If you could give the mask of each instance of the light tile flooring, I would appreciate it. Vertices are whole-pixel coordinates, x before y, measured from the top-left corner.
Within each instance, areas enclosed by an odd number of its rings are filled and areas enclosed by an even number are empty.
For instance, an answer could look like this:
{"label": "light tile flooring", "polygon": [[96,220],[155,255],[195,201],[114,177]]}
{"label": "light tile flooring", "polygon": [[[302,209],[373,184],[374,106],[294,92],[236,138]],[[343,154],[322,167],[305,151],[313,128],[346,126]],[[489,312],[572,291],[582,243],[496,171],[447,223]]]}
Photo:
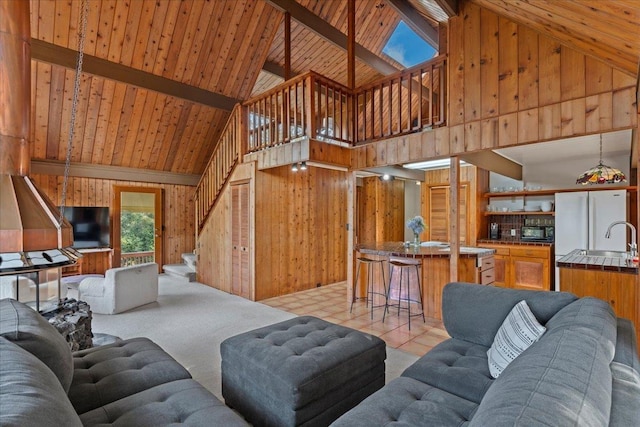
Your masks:
{"label": "light tile flooring", "polygon": [[260,301],[266,305],[299,315],[309,315],[378,336],[385,341],[388,346],[399,349],[418,356],[422,356],[434,346],[449,337],[440,320],[427,318],[424,324],[421,317],[411,317],[411,329],[409,332],[406,311],[401,311],[399,318],[394,311],[387,314],[382,324],[383,307],[374,308],[372,321],[370,308],[366,308],[364,298],[355,302],[352,313],[349,312],[351,306],[347,300],[347,287],[346,282],[335,284]]}

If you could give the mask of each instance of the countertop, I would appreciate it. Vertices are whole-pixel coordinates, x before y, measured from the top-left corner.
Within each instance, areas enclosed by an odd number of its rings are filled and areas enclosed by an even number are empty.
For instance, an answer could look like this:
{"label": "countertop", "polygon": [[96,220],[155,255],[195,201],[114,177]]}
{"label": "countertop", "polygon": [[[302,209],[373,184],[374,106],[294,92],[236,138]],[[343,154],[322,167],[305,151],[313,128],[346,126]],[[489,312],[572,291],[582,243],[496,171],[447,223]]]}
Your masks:
{"label": "countertop", "polygon": [[529,241],[513,240],[502,240],[482,239],[478,239],[477,244],[487,244],[510,245],[534,246],[542,246],[546,247],[553,246],[554,242]]}
{"label": "countertop", "polygon": [[559,259],[556,263],[557,267],[564,268],[583,269],[609,271],[620,272],[625,273],[638,274],[639,267],[638,263],[628,263],[626,258],[600,256],[584,255],[582,249],[575,249],[570,253]]}
{"label": "countertop", "polygon": [[[440,242],[423,242],[419,248],[412,245],[407,247],[404,242],[380,242],[378,243],[365,243],[357,245],[355,249],[361,253],[383,256],[391,256],[417,258],[439,257],[446,258],[450,257],[450,249],[448,244]],[[484,248],[460,246],[460,258],[479,258],[494,254],[496,250]]]}

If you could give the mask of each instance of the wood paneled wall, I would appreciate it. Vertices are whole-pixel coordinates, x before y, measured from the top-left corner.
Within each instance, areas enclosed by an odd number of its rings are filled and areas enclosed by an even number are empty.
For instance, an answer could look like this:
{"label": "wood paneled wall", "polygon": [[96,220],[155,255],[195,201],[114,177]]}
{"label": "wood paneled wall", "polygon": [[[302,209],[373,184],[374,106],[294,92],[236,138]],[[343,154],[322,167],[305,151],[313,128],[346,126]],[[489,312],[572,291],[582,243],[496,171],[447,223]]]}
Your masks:
{"label": "wood paneled wall", "polygon": [[[193,195],[195,188],[190,186],[145,183],[125,181],[90,178],[70,177],[67,185],[66,206],[113,206],[113,185],[162,188],[164,192],[164,251],[163,256],[165,264],[182,262],[181,254],[194,251],[195,246],[194,211]],[[42,191],[57,205],[61,205],[63,182],[63,177],[50,175],[31,175],[38,188]]]}
{"label": "wood paneled wall", "polygon": [[578,135],[635,127],[637,119],[633,113],[636,80],[604,63],[586,56],[550,38],[474,4],[465,2],[459,15],[450,20],[449,41],[449,93],[450,107],[448,121],[452,154],[495,147],[528,143]]}
{"label": "wood paneled wall", "polygon": [[404,180],[382,181],[376,177],[362,178],[362,185],[359,190],[357,203],[358,207],[358,234],[357,239],[358,243],[392,241],[404,241]]}
{"label": "wood paneled wall", "polygon": [[[207,220],[197,240],[198,267],[197,269],[198,281],[212,287],[231,293],[232,273],[232,261],[231,222],[232,204],[230,184],[241,181],[249,181],[255,188],[255,162],[237,165],[227,184],[223,189],[219,199]],[[250,236],[252,242],[255,236]],[[252,243],[250,250],[254,250]],[[255,228],[251,228],[252,233]]]}
{"label": "wood paneled wall", "polygon": [[448,126],[421,133],[386,140],[360,146],[352,150],[352,167],[358,169],[418,161],[493,148],[538,142],[636,127],[638,122],[635,96],[637,83],[635,79],[605,63],[584,55],[550,38],[469,2],[463,2],[461,14],[449,20],[448,49],[448,65],[449,99]]}
{"label": "wood paneled wall", "polygon": [[281,167],[257,173],[255,192],[255,298],[258,300],[313,288],[318,284],[325,285],[346,280],[347,234],[347,172],[311,167],[305,171],[291,172],[290,167]]}

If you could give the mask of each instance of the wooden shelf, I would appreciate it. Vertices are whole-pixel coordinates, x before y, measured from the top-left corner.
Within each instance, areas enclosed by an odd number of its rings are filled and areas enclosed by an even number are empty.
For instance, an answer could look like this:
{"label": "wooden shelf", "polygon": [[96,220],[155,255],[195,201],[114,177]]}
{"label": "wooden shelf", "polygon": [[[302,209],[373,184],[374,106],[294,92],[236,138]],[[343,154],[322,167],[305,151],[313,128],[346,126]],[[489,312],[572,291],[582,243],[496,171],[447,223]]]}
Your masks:
{"label": "wooden shelf", "polygon": [[637,191],[637,186],[612,187],[604,186],[590,186],[588,187],[570,189],[555,189],[537,190],[527,191],[505,192],[491,192],[485,193],[481,196],[485,198],[502,197],[511,197],[534,196],[554,195],[557,193],[564,193],[586,191],[620,190]]}

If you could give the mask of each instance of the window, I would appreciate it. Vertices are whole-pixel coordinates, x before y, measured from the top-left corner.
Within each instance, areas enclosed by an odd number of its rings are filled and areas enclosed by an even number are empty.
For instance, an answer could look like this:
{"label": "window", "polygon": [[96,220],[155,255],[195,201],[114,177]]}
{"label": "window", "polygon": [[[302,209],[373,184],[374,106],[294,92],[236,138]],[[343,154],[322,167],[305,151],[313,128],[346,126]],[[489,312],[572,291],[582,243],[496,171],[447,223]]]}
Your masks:
{"label": "window", "polygon": [[400,21],[398,25],[394,31],[383,49],[383,53],[389,56],[407,68],[408,68],[432,58],[437,54],[436,50],[406,25],[404,21]]}

